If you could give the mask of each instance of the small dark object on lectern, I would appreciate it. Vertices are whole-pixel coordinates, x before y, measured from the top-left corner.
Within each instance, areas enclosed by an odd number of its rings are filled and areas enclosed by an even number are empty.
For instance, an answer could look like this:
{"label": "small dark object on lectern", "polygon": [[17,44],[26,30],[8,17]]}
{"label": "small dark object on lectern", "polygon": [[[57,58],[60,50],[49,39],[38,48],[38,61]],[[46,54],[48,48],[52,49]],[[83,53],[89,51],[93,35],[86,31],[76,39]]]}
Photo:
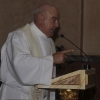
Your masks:
{"label": "small dark object on lectern", "polygon": [[84,69],[88,69],[86,70],[91,69],[91,65],[87,64],[85,66],[84,64]]}

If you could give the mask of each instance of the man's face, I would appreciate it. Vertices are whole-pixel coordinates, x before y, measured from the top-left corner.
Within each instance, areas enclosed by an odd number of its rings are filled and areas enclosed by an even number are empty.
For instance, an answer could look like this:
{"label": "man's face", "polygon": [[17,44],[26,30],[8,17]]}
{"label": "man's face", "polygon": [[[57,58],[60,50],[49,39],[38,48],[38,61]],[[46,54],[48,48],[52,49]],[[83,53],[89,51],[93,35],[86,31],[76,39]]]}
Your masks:
{"label": "man's face", "polygon": [[59,15],[57,10],[55,9],[51,9],[47,12],[46,13],[44,17],[44,19],[42,25],[43,25],[42,28],[42,32],[49,38],[53,36],[55,32],[55,31],[59,26]]}

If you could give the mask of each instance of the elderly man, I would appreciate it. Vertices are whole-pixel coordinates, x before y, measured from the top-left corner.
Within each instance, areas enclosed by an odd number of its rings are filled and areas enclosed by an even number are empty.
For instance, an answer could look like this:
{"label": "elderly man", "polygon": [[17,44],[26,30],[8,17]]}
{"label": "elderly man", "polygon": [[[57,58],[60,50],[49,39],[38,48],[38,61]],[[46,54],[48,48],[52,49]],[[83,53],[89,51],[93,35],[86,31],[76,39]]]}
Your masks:
{"label": "elderly man", "polygon": [[53,92],[54,91],[49,92],[46,90],[38,89],[36,85],[37,84],[50,85],[52,77],[55,77],[55,67],[52,65],[57,64],[65,63],[64,62],[66,57],[66,53],[69,52],[74,51],[72,50],[67,50],[55,53],[55,47],[53,42],[51,38],[54,34],[57,27],[59,27],[59,13],[57,9],[57,8],[52,5],[48,4],[42,4],[35,10],[34,15],[34,20],[32,23],[28,24],[27,24],[23,27],[14,31],[9,34],[7,40],[4,45],[2,49],[1,56],[1,79],[3,83],[1,87],[0,100],[13,99],[24,99],[41,100],[45,100],[49,99],[51,100],[55,100],[55,98]]}

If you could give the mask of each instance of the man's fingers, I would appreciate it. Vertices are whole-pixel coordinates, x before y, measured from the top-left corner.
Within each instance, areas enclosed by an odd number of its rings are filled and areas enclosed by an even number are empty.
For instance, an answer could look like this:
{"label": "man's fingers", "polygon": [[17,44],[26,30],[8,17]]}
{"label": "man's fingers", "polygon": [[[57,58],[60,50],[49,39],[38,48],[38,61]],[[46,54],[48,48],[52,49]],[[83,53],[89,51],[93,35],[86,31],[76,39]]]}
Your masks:
{"label": "man's fingers", "polygon": [[60,52],[62,53],[66,53],[75,51],[72,49],[70,50],[66,50]]}

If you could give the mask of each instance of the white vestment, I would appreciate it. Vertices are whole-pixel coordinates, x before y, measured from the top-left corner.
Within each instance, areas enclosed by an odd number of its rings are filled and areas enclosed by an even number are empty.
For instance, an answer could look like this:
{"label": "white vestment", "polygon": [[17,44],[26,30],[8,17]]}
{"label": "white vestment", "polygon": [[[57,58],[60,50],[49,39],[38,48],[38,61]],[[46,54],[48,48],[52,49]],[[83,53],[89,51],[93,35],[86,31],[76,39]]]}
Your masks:
{"label": "white vestment", "polygon": [[[7,40],[2,49],[1,54],[1,79],[3,83],[1,87],[0,98],[0,100],[13,99],[29,99],[29,96],[30,86],[37,84],[51,85],[51,81],[52,75],[53,65],[52,48],[50,42],[50,38],[48,38],[36,27],[34,23],[33,23],[30,25],[37,37],[40,44],[40,47],[43,57],[39,58],[40,57],[33,57],[30,49],[30,45],[25,34],[24,34],[22,30],[20,30],[20,29],[10,33],[8,36]],[[49,96],[51,97],[50,100],[54,100],[55,99],[54,95],[51,91],[51,94],[53,94],[53,96]],[[46,98],[44,94],[44,100],[46,100]],[[47,93],[43,93],[45,94]]]}

